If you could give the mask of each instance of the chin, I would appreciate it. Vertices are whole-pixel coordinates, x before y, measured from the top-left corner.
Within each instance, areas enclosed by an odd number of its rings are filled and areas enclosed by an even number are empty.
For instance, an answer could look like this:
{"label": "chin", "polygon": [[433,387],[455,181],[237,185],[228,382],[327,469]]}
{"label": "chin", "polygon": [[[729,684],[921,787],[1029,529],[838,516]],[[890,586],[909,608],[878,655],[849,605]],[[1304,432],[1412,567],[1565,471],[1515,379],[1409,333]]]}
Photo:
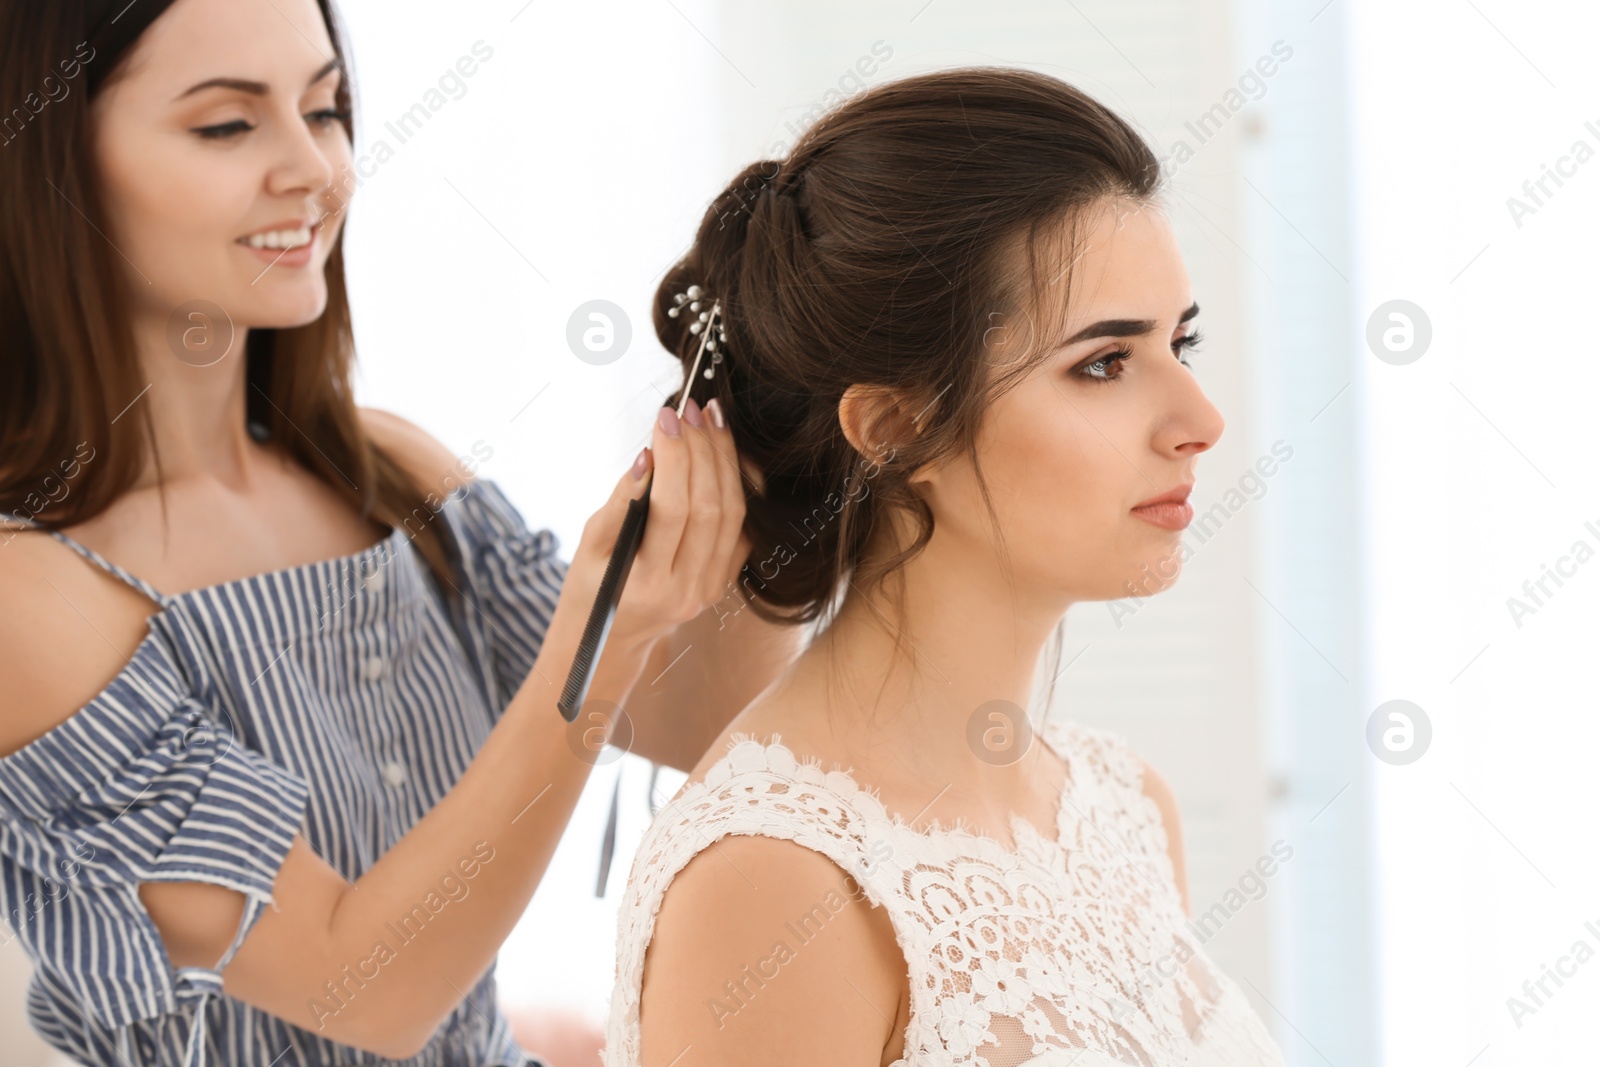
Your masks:
{"label": "chin", "polygon": [[1125,579],[1120,596],[1145,597],[1164,591],[1175,585],[1182,573],[1183,553],[1179,547],[1175,547],[1172,552],[1145,560]]}
{"label": "chin", "polygon": [[314,287],[307,286],[305,292],[272,294],[269,298],[266,294],[251,294],[251,299],[241,304],[248,312],[239,316],[241,323],[253,328],[289,329],[305,325],[321,317],[327,307],[327,290],[319,273]]}

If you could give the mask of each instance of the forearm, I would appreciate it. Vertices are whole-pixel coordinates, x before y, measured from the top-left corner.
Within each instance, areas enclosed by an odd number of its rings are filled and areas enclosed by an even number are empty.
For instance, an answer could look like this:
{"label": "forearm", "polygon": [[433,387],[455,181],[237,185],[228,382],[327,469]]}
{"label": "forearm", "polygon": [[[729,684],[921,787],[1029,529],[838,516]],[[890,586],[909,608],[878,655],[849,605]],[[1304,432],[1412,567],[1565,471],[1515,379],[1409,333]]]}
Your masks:
{"label": "forearm", "polygon": [[[354,1034],[406,1034],[419,1043],[436,1028],[486,970],[542,880],[592,768],[595,722],[585,713],[569,726],[555,704],[576,652],[585,616],[566,605],[587,606],[587,597],[563,595],[533,669],[465,773],[442,800],[337,899],[330,921],[331,975],[313,975],[319,994],[327,981],[356,990],[345,1008],[329,1000]],[[586,703],[624,704],[643,667],[642,660],[608,648],[597,667]]]}
{"label": "forearm", "polygon": [[733,597],[713,605],[657,643],[626,706],[633,728],[632,753],[686,772],[692,769],[734,716],[779,678],[803,648],[804,628],[766,622]]}

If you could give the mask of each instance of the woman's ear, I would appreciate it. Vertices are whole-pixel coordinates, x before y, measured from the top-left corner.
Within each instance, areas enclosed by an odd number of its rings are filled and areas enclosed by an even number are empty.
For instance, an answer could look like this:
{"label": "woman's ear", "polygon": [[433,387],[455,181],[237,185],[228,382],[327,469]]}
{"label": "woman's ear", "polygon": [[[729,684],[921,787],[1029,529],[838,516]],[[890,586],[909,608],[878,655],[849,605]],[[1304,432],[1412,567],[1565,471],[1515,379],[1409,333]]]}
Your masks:
{"label": "woman's ear", "polygon": [[[913,407],[909,398],[888,387],[857,383],[849,386],[841,398],[838,411],[841,428],[853,448],[866,460],[880,464],[895,462],[895,453],[909,446],[921,435],[930,415],[930,405],[925,404]],[[906,475],[908,483],[928,482],[935,463],[924,463]]]}
{"label": "woman's ear", "polygon": [[853,448],[864,456],[876,458],[889,449],[900,447],[920,434],[920,428],[905,411],[896,393],[887,387],[856,383],[848,387],[839,402],[838,415],[842,431]]}

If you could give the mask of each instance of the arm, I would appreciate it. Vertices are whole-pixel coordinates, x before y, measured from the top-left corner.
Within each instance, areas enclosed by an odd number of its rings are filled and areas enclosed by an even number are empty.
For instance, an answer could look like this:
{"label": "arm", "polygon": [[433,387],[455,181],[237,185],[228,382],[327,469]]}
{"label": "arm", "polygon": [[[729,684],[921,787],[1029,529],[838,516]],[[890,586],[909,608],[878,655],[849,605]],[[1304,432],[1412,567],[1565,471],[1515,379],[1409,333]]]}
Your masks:
{"label": "arm", "polygon": [[715,604],[656,644],[626,707],[635,732],[631,752],[689,773],[733,717],[773,683],[803,650],[804,628],[771,623],[758,617],[731,593],[727,602]]}
{"label": "arm", "polygon": [[[662,903],[646,955],[640,1005],[642,1066],[654,1067],[740,1067],[757,1062],[768,1067],[879,1067],[886,1049],[901,1039],[895,1024],[908,991],[905,963],[884,910],[872,907],[850,877],[827,858],[790,841],[735,834],[700,851],[673,880]],[[827,918],[803,944],[792,932],[791,925],[820,907]]]}
{"label": "arm", "polygon": [[[279,910],[266,912],[224,974],[227,993],[338,1041],[401,1058],[413,1056],[484,973],[543,877],[591,769],[570,750],[567,733],[588,724],[567,725],[554,705],[559,692],[533,672],[466,771],[447,796],[353,884],[345,882],[298,837],[278,877]],[[176,962],[213,963],[220,953],[217,932],[234,928],[240,899],[229,891],[196,883],[144,884],[141,893]],[[548,677],[562,677],[576,650],[584,619],[562,598],[538,663]],[[603,658],[590,691],[622,703],[639,669]],[[440,885],[448,877],[468,891],[428,918],[420,936],[401,945],[393,927],[444,896]],[[342,1007],[323,993],[326,981],[341,987],[350,970],[378,974]],[[226,893],[228,921],[196,922],[202,897],[216,901]],[[389,960],[376,953],[380,942],[394,951]]]}
{"label": "arm", "polygon": [[[296,837],[274,879],[274,908],[265,909],[222,974],[227,993],[329,1039],[396,1059],[415,1055],[486,969],[542,879],[591,768],[570,733],[593,728],[583,719],[569,727],[555,706],[559,688],[543,679],[565,679],[627,501],[638,486],[625,473],[605,507],[588,521],[532,671],[453,790],[352,885]],[[63,722],[120,669],[150,610],[147,602],[134,610],[105,590],[115,582],[91,570],[47,537],[29,535],[0,550],[0,584],[9,603],[29,603],[30,614],[0,612],[0,676],[8,680],[0,709],[0,752],[10,752]],[[657,465],[652,522],[590,692],[622,704],[639,678],[651,643],[705,602],[703,590],[729,568],[743,507],[726,512],[714,479],[710,446],[692,434],[670,439],[657,427],[651,448]],[[173,965],[213,968],[237,932],[244,901],[237,891],[211,881],[143,881],[137,892]],[[392,926],[421,907],[432,913],[421,935],[399,942]],[[470,888],[440,908],[446,878]],[[328,996],[329,984],[358,991],[342,1004]]]}
{"label": "arm", "polygon": [[[766,689],[792,664],[806,644],[805,627],[767,622],[750,609],[745,589],[738,580],[749,552],[748,541],[741,535],[732,582],[699,616],[670,633],[653,647],[641,678],[627,706],[634,732],[631,752],[685,772],[690,772],[732,719]],[[756,494],[765,490],[762,472],[750,461],[738,459],[739,470]],[[733,472],[732,451],[713,440],[721,474]],[[712,431],[687,430],[704,438]],[[743,493],[735,479],[729,489]]]}
{"label": "arm", "polygon": [[1168,851],[1173,867],[1177,886],[1186,916],[1192,915],[1187,877],[1180,816],[1176,799],[1166,780],[1148,764],[1141,761],[1143,768],[1143,792],[1155,802],[1161,813],[1168,844]]}
{"label": "arm", "polygon": [[[413,1056],[483,973],[538,886],[591,769],[573,756],[552,689],[533,672],[451,792],[351,886],[297,834],[273,885],[276,909],[265,909],[221,976],[227,993],[323,1037],[397,1059]],[[140,597],[86,565],[42,534],[21,534],[0,552],[0,586],[8,603],[26,603],[28,610],[0,612],[0,752],[11,753],[65,720],[118,672],[146,629],[147,608],[129,608]],[[236,934],[245,903],[241,893],[207,881],[140,881],[137,890],[174,966],[214,967]],[[560,601],[538,661],[546,677],[561,678],[576,649],[586,610],[580,589]],[[440,879],[450,874],[470,891],[429,916],[421,934],[402,946],[390,927],[441,896]],[[621,703],[644,662],[607,656],[598,668],[593,691]],[[344,1007],[326,993],[325,982],[341,985],[364,968],[370,979]],[[395,957],[373,968],[374,946],[386,941]]]}
{"label": "arm", "polygon": [[[654,644],[626,707],[633,731],[629,751],[687,773],[692,769],[730,720],[776,679],[801,651],[802,628],[769,624],[748,609],[738,593],[732,591]],[[473,480],[462,461],[415,425],[397,415],[377,409],[362,409],[363,424],[376,444],[408,470],[422,489],[443,495],[453,483]],[[752,472],[752,481],[759,486],[759,472]],[[706,429],[685,431],[705,435]]]}

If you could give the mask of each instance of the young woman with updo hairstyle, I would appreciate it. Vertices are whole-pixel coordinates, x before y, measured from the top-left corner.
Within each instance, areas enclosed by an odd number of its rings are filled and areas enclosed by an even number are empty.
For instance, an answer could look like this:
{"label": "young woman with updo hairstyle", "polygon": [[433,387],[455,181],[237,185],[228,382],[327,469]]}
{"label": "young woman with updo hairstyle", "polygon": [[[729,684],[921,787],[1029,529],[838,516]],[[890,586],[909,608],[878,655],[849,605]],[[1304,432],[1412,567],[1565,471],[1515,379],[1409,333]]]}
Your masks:
{"label": "young woman with updo hairstyle", "polygon": [[746,504],[751,555],[724,617],[753,613],[817,631],[793,667],[734,719],[651,826],[635,859],[619,922],[618,966],[607,1036],[607,1067],[811,1067],[1282,1065],[1281,1054],[1241,991],[1206,958],[1187,925],[1188,897],[1178,811],[1167,785],[1116,733],[1027,714],[1060,667],[1043,654],[1073,604],[1157,594],[1175,581],[1197,463],[1224,429],[1187,360],[1199,308],[1163,206],[1158,160],[1126,121],[1059,79],[1016,69],[973,68],[918,75],[862,91],[814,124],[786,159],[753,162],[708,207],[691,250],[665,274],[656,304],[657,335],[688,367],[700,341],[676,296],[697,285],[700,306],[722,308],[723,357],[706,387],[729,409],[733,440],[764,472],[765,490]]}

